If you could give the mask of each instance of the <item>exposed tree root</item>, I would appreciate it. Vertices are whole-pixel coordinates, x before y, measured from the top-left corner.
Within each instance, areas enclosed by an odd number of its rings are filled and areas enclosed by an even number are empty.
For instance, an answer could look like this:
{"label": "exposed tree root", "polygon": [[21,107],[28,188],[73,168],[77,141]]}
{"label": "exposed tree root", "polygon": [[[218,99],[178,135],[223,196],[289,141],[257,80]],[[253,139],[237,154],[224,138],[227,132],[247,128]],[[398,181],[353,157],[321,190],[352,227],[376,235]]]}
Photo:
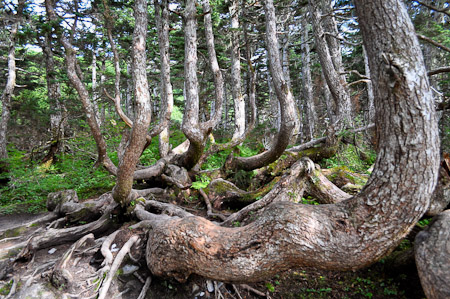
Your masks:
{"label": "exposed tree root", "polygon": [[142,289],[137,299],[144,299],[146,296],[148,290],[151,284],[151,276],[148,276]]}
{"label": "exposed tree root", "polygon": [[98,299],[105,299],[107,295],[109,288],[111,284],[112,280],[116,274],[116,270],[117,271],[126,255],[127,254],[129,253],[131,248],[134,244],[138,242],[139,238],[136,234],[135,236],[133,236],[126,242],[118,253],[105,280],[102,285],[101,290],[100,288]]}
{"label": "exposed tree root", "polygon": [[76,266],[78,260],[72,261],[73,253],[78,250],[82,247],[90,243],[94,243],[94,236],[91,232],[80,239],[70,247],[70,248],[55,265],[51,275],[51,281],[53,285],[57,288],[61,288],[70,289],[74,278],[73,276],[67,268],[69,263],[71,263],[70,267]]}
{"label": "exposed tree root", "polygon": [[111,212],[117,205],[112,203],[108,208],[105,214],[104,214],[97,220],[93,222],[78,226],[62,229],[56,229],[50,228],[30,238],[26,246],[19,254],[16,260],[24,259],[27,260],[31,257],[36,250],[75,241],[79,239],[87,234],[92,233],[97,234],[103,232],[112,227],[113,222],[111,218]]}

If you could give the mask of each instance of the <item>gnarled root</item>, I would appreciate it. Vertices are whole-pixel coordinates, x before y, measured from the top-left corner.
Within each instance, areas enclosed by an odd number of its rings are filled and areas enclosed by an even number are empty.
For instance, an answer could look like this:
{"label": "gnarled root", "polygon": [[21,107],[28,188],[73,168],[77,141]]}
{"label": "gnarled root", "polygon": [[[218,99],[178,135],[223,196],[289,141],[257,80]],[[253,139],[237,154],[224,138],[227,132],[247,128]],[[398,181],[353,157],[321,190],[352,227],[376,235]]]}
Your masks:
{"label": "gnarled root", "polygon": [[75,241],[90,233],[97,234],[105,231],[113,226],[113,223],[111,217],[111,211],[118,205],[113,204],[108,207],[106,212],[96,221],[79,226],[61,229],[56,229],[50,228],[43,231],[29,239],[26,246],[19,254],[16,260],[24,259],[28,259],[33,255],[36,250]]}

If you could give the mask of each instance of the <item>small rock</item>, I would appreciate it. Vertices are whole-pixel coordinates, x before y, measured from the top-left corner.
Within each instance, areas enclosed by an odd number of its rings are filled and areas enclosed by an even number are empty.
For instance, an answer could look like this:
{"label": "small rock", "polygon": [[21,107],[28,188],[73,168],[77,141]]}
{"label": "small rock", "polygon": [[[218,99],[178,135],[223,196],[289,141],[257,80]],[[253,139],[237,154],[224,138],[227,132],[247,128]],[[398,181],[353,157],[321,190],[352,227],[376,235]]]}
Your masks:
{"label": "small rock", "polygon": [[214,291],[214,285],[212,281],[211,280],[207,280],[206,283],[207,289],[209,293],[215,292]]}
{"label": "small rock", "polygon": [[200,288],[197,284],[193,284],[192,288],[192,292],[193,294],[197,292]]}
{"label": "small rock", "polygon": [[48,252],[51,256],[53,254],[58,250],[56,248],[53,248],[48,251]]}
{"label": "small rock", "polygon": [[119,249],[115,243],[113,244],[112,244],[110,252],[111,250],[111,252],[115,252],[119,251]]}
{"label": "small rock", "polygon": [[139,269],[139,267],[135,265],[129,264],[126,265],[122,268],[123,272],[124,275],[128,275],[133,273]]}

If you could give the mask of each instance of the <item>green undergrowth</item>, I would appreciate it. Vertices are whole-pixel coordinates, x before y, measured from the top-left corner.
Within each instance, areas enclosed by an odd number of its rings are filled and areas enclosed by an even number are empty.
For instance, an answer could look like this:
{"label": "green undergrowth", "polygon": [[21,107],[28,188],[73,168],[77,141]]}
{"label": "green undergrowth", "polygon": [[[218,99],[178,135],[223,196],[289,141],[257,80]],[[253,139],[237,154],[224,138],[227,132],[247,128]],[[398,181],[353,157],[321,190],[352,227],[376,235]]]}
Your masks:
{"label": "green undergrowth", "polygon": [[324,160],[320,163],[321,167],[326,168],[330,168],[344,166],[349,168],[350,170],[361,173],[366,173],[369,168],[374,164],[376,158],[376,154],[374,150],[367,148],[357,148],[351,144],[342,144],[339,148],[335,156]]}
{"label": "green undergrowth", "polygon": [[49,166],[41,166],[35,161],[31,161],[26,153],[12,149],[9,152],[9,173],[3,173],[2,176],[9,178],[9,182],[5,185],[0,187],[0,214],[23,212],[34,213],[44,210],[48,193],[68,189],[75,189],[80,199],[85,199],[109,191],[114,184],[114,177],[101,168],[93,168],[94,161],[83,153],[79,152],[72,155],[63,155],[58,157],[57,161]]}

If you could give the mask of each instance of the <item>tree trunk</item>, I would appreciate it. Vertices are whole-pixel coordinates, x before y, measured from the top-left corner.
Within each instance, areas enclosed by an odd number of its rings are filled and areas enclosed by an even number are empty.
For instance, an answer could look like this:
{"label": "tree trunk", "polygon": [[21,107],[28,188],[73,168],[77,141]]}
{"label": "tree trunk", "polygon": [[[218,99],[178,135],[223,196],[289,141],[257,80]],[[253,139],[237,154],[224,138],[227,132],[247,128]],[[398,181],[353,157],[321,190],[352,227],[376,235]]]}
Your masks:
{"label": "tree trunk", "polygon": [[[374,96],[373,85],[371,80],[370,79],[367,83],[367,102],[368,100],[367,107],[367,123],[373,123],[375,118]],[[368,58],[366,49],[363,47],[364,62],[365,68],[365,73],[366,77],[371,78],[371,73],[370,71]]]}
{"label": "tree trunk", "polygon": [[16,82],[16,70],[15,55],[16,37],[21,20],[25,2],[24,0],[19,0],[16,13],[13,23],[11,26],[9,37],[8,66],[8,70],[7,81],[6,85],[1,97],[2,105],[2,112],[0,124],[0,160],[5,160],[8,158],[7,147],[7,131],[8,123],[10,118],[10,114],[11,98],[12,98]]}
{"label": "tree trunk", "polygon": [[[92,134],[97,146],[98,156],[98,163],[102,164],[109,172],[116,173],[117,169],[107,155],[107,148],[106,143],[101,133],[99,125],[96,120],[95,113],[92,103],[89,98],[89,94],[85,85],[78,75],[77,71],[78,65],[76,56],[76,52],[65,33],[63,32],[61,27],[57,26],[55,29],[58,36],[65,50],[67,72],[69,80],[76,90],[80,98],[86,118]],[[54,10],[54,0],[46,0],[45,3],[47,15],[48,19],[53,23],[59,24],[59,19]]]}
{"label": "tree trunk", "polygon": [[234,102],[234,108],[235,130],[232,139],[234,140],[238,138],[244,134],[245,130],[245,103],[244,98],[242,94],[241,79],[241,67],[240,44],[240,35],[239,12],[237,0],[232,0],[230,3],[229,10],[231,18],[231,39],[232,43],[231,58],[231,75],[232,95]]}
{"label": "tree trunk", "polygon": [[308,33],[309,30],[306,15],[306,11],[303,16],[301,25],[302,33],[301,39],[302,43],[302,73],[303,93],[306,110],[306,114],[308,133],[308,137],[310,141],[314,138],[316,125],[316,117],[314,100],[312,79],[311,78],[311,62],[310,47],[308,41],[309,38]]}
{"label": "tree trunk", "polygon": [[64,136],[64,131],[66,123],[66,114],[67,112],[64,104],[61,98],[61,92],[60,85],[56,77],[55,60],[53,56],[52,43],[52,39],[50,35],[46,33],[45,40],[40,43],[45,56],[46,68],[47,93],[50,105],[54,111],[50,116],[51,143],[49,152],[42,161],[42,163],[52,160],[56,154],[63,151],[64,145],[62,140]]}
{"label": "tree trunk", "polygon": [[146,142],[147,131],[151,120],[151,110],[150,97],[146,69],[146,42],[148,21],[147,0],[136,0],[134,10],[135,26],[133,36],[133,73],[134,89],[136,108],[136,115],[133,127],[131,133],[131,137],[122,159],[119,163],[119,168],[117,174],[117,179],[116,184],[113,190],[113,196],[115,201],[124,205],[128,204],[133,199],[130,198],[133,182],[133,175],[138,162]]}
{"label": "tree trunk", "polygon": [[373,75],[377,114],[377,128],[380,146],[374,171],[366,186],[357,196],[334,205],[313,206],[284,202],[272,204],[253,222],[243,227],[231,228],[219,226],[200,217],[174,218],[162,221],[157,216],[147,223],[153,228],[149,231],[146,257],[148,266],[153,274],[175,277],[184,281],[192,272],[215,280],[228,281],[258,281],[271,277],[276,273],[292,267],[312,267],[345,270],[357,269],[371,264],[395,248],[425,212],[436,184],[439,161],[437,126],[434,115],[433,101],[430,91],[419,44],[415,36],[413,27],[402,1],[391,0],[355,1],[358,16]]}
{"label": "tree trunk", "polygon": [[247,171],[259,168],[268,164],[280,157],[288,145],[293,133],[295,125],[295,112],[296,114],[295,103],[291,91],[288,86],[284,77],[280,58],[278,42],[276,34],[276,24],[275,9],[272,0],[267,0],[265,3],[266,31],[266,44],[268,53],[269,67],[273,83],[280,107],[281,122],[279,131],[274,140],[270,149],[260,154],[246,158],[240,157],[234,158],[230,166],[231,169],[242,169]]}
{"label": "tree trunk", "polygon": [[309,10],[313,26],[313,31],[315,39],[316,47],[324,76],[332,96],[335,106],[336,111],[334,111],[335,119],[332,130],[336,132],[352,126],[351,101],[342,65],[342,59],[340,51],[340,46],[334,37],[328,36],[331,34],[337,34],[336,26],[332,13],[329,0],[322,0],[318,2],[312,1],[309,2]]}
{"label": "tree trunk", "polygon": [[169,38],[169,16],[167,0],[163,0],[161,4],[157,1],[155,1],[155,16],[158,34],[160,54],[161,72],[161,114],[161,125],[163,129],[159,136],[159,144],[160,156],[164,157],[168,155],[170,149],[169,138],[169,132],[170,118],[173,108],[173,91],[170,76]]}
{"label": "tree trunk", "polygon": [[450,298],[450,266],[449,268],[450,254],[449,244],[450,236],[450,210],[446,210],[435,217],[428,227],[417,235],[415,239],[415,257],[419,275],[423,289],[427,298],[432,299]]}

